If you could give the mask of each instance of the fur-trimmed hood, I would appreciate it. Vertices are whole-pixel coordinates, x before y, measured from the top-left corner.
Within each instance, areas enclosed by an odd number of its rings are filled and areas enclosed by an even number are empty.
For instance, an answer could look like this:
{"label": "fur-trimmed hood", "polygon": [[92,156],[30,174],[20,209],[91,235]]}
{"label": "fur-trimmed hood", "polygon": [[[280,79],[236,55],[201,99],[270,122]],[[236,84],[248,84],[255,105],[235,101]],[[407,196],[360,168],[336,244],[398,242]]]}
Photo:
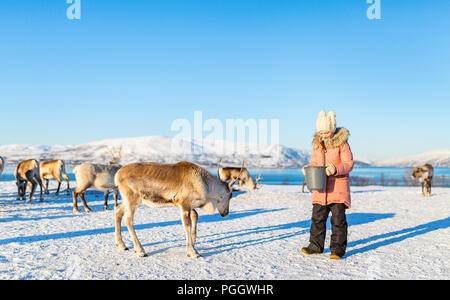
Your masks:
{"label": "fur-trimmed hood", "polygon": [[313,146],[318,146],[316,147],[324,148],[324,147],[328,149],[330,148],[334,148],[338,147],[347,142],[349,134],[348,130],[342,127],[341,128],[337,128],[335,133],[331,138],[326,141],[325,145],[317,132],[314,136],[313,142]]}

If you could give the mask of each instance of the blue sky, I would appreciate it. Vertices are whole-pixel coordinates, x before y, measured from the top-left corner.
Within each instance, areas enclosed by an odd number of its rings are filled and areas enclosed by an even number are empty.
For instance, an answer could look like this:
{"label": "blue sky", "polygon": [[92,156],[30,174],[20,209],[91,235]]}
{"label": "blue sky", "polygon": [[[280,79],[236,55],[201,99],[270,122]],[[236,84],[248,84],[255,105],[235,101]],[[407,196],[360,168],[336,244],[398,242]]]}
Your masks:
{"label": "blue sky", "polygon": [[81,20],[70,20],[65,16],[68,5],[65,0],[2,0],[0,4],[0,95],[1,125],[0,144],[24,143],[45,144],[79,144],[108,138],[156,135],[175,135],[170,126],[175,119],[185,118],[193,121],[194,110],[202,110],[204,119],[280,119],[280,144],[305,149],[310,148],[317,114],[322,109],[336,111],[338,124],[351,131],[350,144],[356,156],[371,158],[386,158],[450,147],[449,137],[450,87],[450,2],[443,0],[381,0],[381,20],[369,20],[365,14],[369,4],[364,0],[337,1],[333,0],[308,1],[296,0],[165,0],[132,1],[81,0]]}

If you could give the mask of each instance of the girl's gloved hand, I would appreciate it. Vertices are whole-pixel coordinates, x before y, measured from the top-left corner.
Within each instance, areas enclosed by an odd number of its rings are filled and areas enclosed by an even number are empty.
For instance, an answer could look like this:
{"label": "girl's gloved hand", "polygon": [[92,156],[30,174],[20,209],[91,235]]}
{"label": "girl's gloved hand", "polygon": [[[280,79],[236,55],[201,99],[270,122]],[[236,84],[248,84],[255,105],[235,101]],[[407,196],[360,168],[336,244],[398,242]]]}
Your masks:
{"label": "girl's gloved hand", "polygon": [[336,174],[336,170],[337,171],[335,166],[334,165],[330,163],[331,164],[328,164],[326,169],[325,172],[327,176],[331,176]]}

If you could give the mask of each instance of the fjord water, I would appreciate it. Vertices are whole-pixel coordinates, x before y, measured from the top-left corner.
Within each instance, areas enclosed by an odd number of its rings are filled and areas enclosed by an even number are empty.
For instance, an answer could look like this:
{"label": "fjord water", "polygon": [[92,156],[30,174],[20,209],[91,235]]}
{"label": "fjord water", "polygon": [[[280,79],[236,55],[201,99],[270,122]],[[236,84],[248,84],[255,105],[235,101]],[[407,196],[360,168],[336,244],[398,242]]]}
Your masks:
{"label": "fjord water", "polygon": [[[404,186],[406,179],[406,184],[411,185],[410,176],[412,172],[412,167],[406,167],[401,168],[393,167],[355,167],[351,173],[352,185],[385,185]],[[263,178],[260,183],[271,185],[302,185],[305,178],[301,171],[301,168],[247,168],[253,177],[261,175]],[[434,186],[450,186],[450,179],[440,179],[442,176],[450,178],[450,168],[442,167],[434,167]],[[10,181],[14,180],[14,167],[8,166],[0,177],[0,181]],[[70,180],[75,180],[74,174],[72,173],[73,167],[67,166],[66,169]],[[217,170],[214,168],[206,168],[214,175],[216,175]],[[418,184],[418,180],[412,183]]]}

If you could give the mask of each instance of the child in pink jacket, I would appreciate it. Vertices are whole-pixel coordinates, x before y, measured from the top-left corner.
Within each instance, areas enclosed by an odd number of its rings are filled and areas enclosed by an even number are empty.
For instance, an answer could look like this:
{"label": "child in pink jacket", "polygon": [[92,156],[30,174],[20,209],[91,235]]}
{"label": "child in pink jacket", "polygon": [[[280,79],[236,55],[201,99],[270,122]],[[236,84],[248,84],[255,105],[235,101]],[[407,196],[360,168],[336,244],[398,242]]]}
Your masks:
{"label": "child in pink jacket", "polygon": [[312,198],[313,207],[309,246],[302,248],[302,252],[306,254],[315,254],[322,253],[324,249],[324,243],[326,231],[326,223],[329,213],[331,212],[331,219],[332,231],[330,247],[331,254],[330,258],[335,259],[341,259],[345,254],[347,243],[347,224],[345,210],[351,206],[349,174],[352,170],[354,164],[353,157],[350,147],[347,142],[349,133],[345,128],[336,128],[335,113],[331,111],[327,116],[325,112],[321,111],[316,122],[316,133],[313,140],[313,146],[310,166],[326,166],[327,183],[325,191],[314,191]]}

